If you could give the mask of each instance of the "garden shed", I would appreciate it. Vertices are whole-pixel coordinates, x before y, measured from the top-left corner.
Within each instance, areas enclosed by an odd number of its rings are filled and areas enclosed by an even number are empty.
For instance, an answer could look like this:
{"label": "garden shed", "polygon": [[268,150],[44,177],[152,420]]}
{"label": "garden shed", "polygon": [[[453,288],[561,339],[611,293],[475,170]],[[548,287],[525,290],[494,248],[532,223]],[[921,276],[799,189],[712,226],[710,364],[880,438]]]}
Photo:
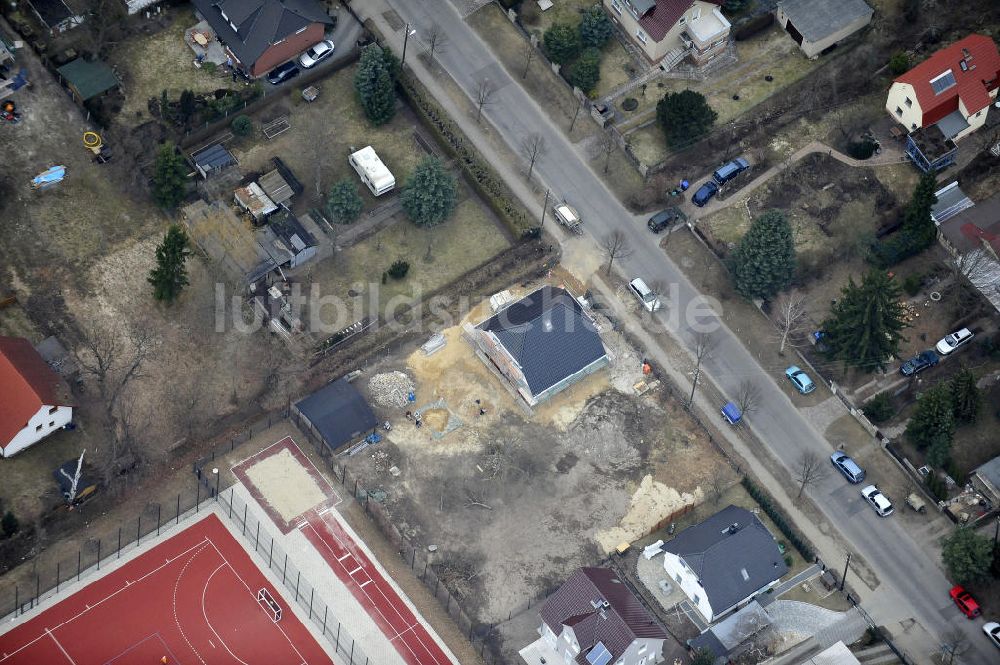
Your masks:
{"label": "garden shed", "polygon": [[57,71],[63,84],[69,89],[74,100],[78,103],[82,103],[106,93],[118,87],[119,83],[112,69],[105,63],[99,60],[87,60],[83,58],[79,58],[59,67]]}

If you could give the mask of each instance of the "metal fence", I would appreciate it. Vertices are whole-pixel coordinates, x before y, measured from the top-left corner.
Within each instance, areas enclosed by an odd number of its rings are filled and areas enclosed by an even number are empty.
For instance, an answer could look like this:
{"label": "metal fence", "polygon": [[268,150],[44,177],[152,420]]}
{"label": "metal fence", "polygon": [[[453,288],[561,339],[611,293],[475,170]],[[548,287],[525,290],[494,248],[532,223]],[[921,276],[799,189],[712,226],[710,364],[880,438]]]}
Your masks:
{"label": "metal fence", "polygon": [[[276,424],[288,418],[290,405],[286,405],[278,410],[270,413],[251,424],[246,429],[242,429],[225,441],[215,446],[208,454],[194,462],[193,471],[212,497],[218,490],[218,474],[204,473],[204,468],[213,464],[216,460],[222,458],[260,433],[269,429]],[[212,480],[213,474],[217,478]]]}
{"label": "metal fence", "polygon": [[278,578],[287,591],[285,600],[297,603],[305,616],[333,646],[336,653],[342,655],[348,665],[368,665],[370,660],[327,605],[317,596],[316,587],[294,564],[289,562],[289,556],[276,541],[263,519],[250,510],[249,505],[235,496],[235,491],[231,488],[216,497],[213,502],[217,502],[223,516],[230,520],[247,542],[247,547],[252,541],[254,553],[258,558],[261,565],[265,565]]}

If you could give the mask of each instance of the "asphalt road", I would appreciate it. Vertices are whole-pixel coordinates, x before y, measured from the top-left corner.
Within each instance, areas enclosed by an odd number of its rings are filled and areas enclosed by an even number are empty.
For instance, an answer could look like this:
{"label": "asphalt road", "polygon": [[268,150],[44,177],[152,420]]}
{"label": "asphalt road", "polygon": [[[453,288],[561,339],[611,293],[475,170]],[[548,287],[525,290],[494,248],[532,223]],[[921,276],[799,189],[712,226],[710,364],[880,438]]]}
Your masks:
{"label": "asphalt road", "polygon": [[[780,369],[764,370],[730,329],[703,305],[705,299],[658,246],[657,239],[645,228],[645,219],[628,212],[545,113],[493,56],[489,48],[461,18],[449,0],[387,0],[402,18],[415,26],[418,35],[434,22],[448,33],[448,48],[435,58],[472,99],[481,80],[488,78],[496,90],[492,103],[483,110],[484,115],[500,131],[514,152],[519,154],[522,138],[542,133],[548,148],[534,170],[557,197],[565,199],[580,211],[586,232],[597,241],[613,230],[622,230],[635,252],[617,265],[626,275],[669,285],[669,303],[659,314],[662,322],[690,349],[695,349],[697,333],[705,324],[717,330],[712,335],[716,347],[703,362],[703,368],[725,395],[735,396],[740,382],[751,378],[761,389],[760,401],[750,426],[790,472],[802,452],[809,450],[828,457],[834,449],[800,413],[775,381],[785,381]],[[981,630],[984,620],[967,621],[947,598],[950,584],[935,561],[892,517],[881,519],[864,503],[857,486],[848,485],[839,475],[833,474],[806,491],[849,544],[866,559],[883,584],[865,598],[864,605],[879,623],[891,625],[911,615],[940,642],[952,627],[966,634],[971,649],[960,661],[984,665],[997,662],[998,654]],[[909,653],[920,662],[929,661],[929,653]],[[900,509],[903,497],[890,497]],[[827,562],[833,568],[843,562]]]}

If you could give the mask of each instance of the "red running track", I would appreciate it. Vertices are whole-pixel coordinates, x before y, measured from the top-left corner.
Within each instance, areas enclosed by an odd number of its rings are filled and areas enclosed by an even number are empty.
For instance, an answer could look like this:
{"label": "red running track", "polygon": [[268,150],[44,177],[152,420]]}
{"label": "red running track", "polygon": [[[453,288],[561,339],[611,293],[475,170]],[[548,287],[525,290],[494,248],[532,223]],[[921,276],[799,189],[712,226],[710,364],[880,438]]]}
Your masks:
{"label": "red running track", "polygon": [[345,530],[330,510],[320,514],[312,510],[301,528],[307,538],[326,560],[334,572],[368,613],[407,663],[411,665],[450,665],[451,661],[427,630],[416,618],[404,601]]}
{"label": "red running track", "polygon": [[[332,665],[332,661],[300,621],[289,611],[287,603],[215,515],[209,516],[101,578],[0,637],[0,665],[158,665],[165,656],[169,665]],[[257,591],[265,587],[283,610],[282,620],[275,622],[257,602]]]}

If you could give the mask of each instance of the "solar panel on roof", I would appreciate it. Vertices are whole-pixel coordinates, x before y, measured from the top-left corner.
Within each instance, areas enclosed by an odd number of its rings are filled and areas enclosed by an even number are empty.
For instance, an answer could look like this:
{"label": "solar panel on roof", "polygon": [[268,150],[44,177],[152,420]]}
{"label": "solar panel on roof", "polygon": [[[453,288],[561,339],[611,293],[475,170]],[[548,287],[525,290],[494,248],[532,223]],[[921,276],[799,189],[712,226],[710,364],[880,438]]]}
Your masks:
{"label": "solar panel on roof", "polygon": [[936,95],[953,86],[956,84],[956,80],[952,71],[948,69],[948,71],[936,78],[930,81],[930,84]]}
{"label": "solar panel on roof", "polygon": [[608,649],[604,646],[602,642],[598,642],[587,655],[587,661],[592,665],[608,665],[612,656]]}

